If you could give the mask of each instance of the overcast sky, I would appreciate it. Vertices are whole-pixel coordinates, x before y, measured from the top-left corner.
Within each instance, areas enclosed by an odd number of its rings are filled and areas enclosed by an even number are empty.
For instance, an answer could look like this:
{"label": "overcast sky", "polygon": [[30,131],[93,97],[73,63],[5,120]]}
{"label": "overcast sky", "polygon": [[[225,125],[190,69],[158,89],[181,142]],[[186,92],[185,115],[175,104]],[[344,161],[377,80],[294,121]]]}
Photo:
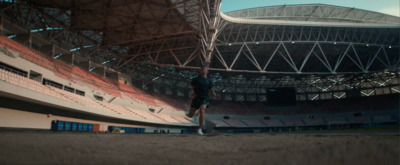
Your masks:
{"label": "overcast sky", "polygon": [[361,9],[378,12],[392,15],[400,17],[400,0],[222,0],[222,4],[221,11],[226,12],[244,9],[260,7],[269,6],[274,6],[288,4],[286,5],[299,4],[317,4],[315,3],[348,7]]}

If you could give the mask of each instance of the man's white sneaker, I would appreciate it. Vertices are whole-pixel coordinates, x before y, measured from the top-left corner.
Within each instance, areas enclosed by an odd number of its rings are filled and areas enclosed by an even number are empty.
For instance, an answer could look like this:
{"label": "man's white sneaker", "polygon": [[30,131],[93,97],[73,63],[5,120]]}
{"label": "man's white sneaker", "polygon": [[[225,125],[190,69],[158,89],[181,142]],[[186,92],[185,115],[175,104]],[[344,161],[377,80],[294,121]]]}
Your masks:
{"label": "man's white sneaker", "polygon": [[189,114],[185,113],[185,117],[190,118],[192,117],[189,117]]}
{"label": "man's white sneaker", "polygon": [[185,114],[184,118],[190,121],[192,121],[192,118],[187,115],[189,114]]}
{"label": "man's white sneaker", "polygon": [[194,115],[195,116],[199,116],[200,110],[197,110]]}
{"label": "man's white sneaker", "polygon": [[199,135],[203,135],[202,129],[200,127],[197,132],[198,132]]}

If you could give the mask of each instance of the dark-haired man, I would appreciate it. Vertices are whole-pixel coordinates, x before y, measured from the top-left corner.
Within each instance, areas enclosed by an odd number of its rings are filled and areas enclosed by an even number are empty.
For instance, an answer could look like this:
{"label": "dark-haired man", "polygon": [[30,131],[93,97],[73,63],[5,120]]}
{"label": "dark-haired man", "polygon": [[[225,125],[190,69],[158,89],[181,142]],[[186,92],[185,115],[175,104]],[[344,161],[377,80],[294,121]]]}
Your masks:
{"label": "dark-haired man", "polygon": [[209,103],[209,93],[210,93],[217,98],[220,98],[220,95],[215,93],[212,88],[213,87],[213,83],[208,77],[207,79],[208,69],[209,68],[202,66],[199,71],[199,76],[195,78],[193,78],[191,83],[192,89],[191,105],[190,108],[189,113],[185,116],[192,118],[195,114],[198,109],[199,111],[199,123],[198,134],[203,135],[202,130],[203,126],[205,109],[206,109]]}

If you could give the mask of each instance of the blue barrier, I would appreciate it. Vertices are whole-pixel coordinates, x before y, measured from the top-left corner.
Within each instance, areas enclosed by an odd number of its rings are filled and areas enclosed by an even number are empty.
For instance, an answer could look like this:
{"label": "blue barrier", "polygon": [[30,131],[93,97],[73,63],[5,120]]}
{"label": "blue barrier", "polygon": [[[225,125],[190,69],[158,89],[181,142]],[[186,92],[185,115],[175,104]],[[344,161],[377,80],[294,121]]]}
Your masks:
{"label": "blue barrier", "polygon": [[83,123],[83,131],[86,131],[84,132],[88,131],[88,124],[87,123]]}
{"label": "blue barrier", "polygon": [[89,132],[93,132],[93,124],[88,124],[88,130]]}
{"label": "blue barrier", "polygon": [[78,131],[83,131],[83,123],[78,123]]}
{"label": "blue barrier", "polygon": [[136,133],[144,133],[145,132],[145,128],[136,128]]}
{"label": "blue barrier", "polygon": [[109,126],[108,129],[109,132],[111,132],[117,127],[113,126]]}
{"label": "blue barrier", "polygon": [[59,131],[63,131],[64,129],[64,122],[62,121],[57,121],[57,130]]}
{"label": "blue barrier", "polygon": [[126,131],[128,133],[135,133],[135,129],[134,128],[128,127]]}
{"label": "blue barrier", "polygon": [[181,130],[181,133],[184,134],[188,134],[197,133],[197,130],[193,129],[184,129],[186,130]]}
{"label": "blue barrier", "polygon": [[126,134],[127,132],[128,134],[129,127],[121,127],[120,130],[124,130]]}
{"label": "blue barrier", "polygon": [[110,126],[109,126],[108,129],[108,131],[112,132],[112,131],[116,129],[123,130],[126,132],[124,133],[143,133],[145,132],[145,128],[141,128],[127,127]]}
{"label": "blue barrier", "polygon": [[[93,132],[94,128],[94,124],[82,123],[73,122],[67,121],[63,121],[53,120],[51,123],[51,130],[58,131],[73,131],[88,132]],[[126,132],[124,133],[143,133],[145,132],[145,128],[125,127],[109,126],[108,129],[109,132],[111,132],[116,129],[123,130]]]}
{"label": "blue barrier", "polygon": [[71,130],[74,131],[78,131],[78,123],[73,122],[72,125]]}
{"label": "blue barrier", "polygon": [[64,127],[65,132],[66,131],[70,131],[71,129],[71,124],[73,123],[69,122],[65,122]]}

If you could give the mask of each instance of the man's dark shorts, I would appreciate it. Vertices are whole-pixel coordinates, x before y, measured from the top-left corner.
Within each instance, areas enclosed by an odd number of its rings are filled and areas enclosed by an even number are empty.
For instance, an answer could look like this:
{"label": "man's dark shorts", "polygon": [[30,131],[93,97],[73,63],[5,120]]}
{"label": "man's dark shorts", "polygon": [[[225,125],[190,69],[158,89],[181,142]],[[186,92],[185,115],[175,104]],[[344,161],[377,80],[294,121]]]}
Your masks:
{"label": "man's dark shorts", "polygon": [[209,102],[209,97],[196,97],[192,100],[191,107],[192,108],[199,109],[202,104],[205,104],[208,108]]}

